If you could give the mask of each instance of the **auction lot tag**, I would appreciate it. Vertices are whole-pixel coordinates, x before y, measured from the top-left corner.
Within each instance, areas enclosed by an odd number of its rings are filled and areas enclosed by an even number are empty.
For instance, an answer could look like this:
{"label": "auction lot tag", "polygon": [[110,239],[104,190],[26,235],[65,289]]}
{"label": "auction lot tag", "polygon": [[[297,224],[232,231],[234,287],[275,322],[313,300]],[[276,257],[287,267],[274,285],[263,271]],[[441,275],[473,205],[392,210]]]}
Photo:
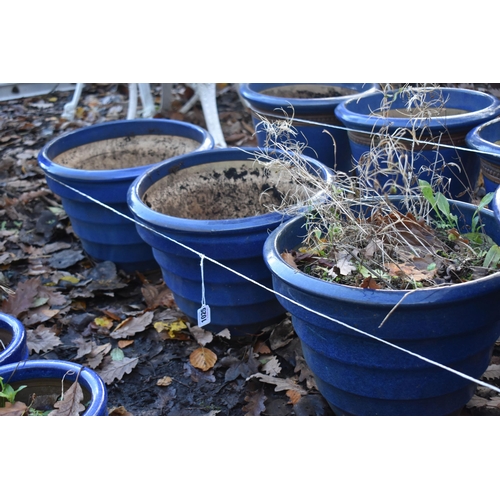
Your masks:
{"label": "auction lot tag", "polygon": [[206,304],[203,305],[198,309],[197,313],[198,323],[198,327],[202,327],[205,325],[210,323],[211,319],[210,311],[210,307]]}

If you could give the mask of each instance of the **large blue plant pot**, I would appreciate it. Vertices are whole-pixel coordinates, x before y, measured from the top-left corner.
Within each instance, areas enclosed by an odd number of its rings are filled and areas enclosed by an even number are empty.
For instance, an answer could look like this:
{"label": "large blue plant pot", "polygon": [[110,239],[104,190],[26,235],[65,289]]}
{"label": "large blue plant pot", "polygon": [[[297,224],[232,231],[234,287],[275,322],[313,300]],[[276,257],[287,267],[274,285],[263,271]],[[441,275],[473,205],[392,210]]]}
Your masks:
{"label": "large blue plant pot", "polygon": [[[77,379],[83,390],[90,394],[90,401],[81,402],[88,405],[81,416],[107,416],[107,389],[101,378],[91,369],[69,361],[61,360],[28,360],[17,363],[11,363],[0,367],[0,377],[15,388],[21,385],[27,385],[27,388],[19,392],[17,399],[22,400],[30,395],[30,385],[29,381],[33,381],[32,390],[36,386],[35,392],[39,395],[44,395],[43,379],[55,379],[59,381],[57,389],[60,390],[60,382],[63,378],[68,386]],[[52,382],[50,382],[52,389],[54,388]]]}
{"label": "large blue plant pot", "polygon": [[500,118],[496,118],[476,127],[467,134],[466,141],[468,147],[476,150],[480,162],[480,166],[483,176],[484,186],[487,192],[494,192],[500,184]]}
{"label": "large blue plant pot", "polygon": [[[307,148],[303,154],[316,158],[330,168],[345,172],[351,170],[351,155],[348,137],[341,122],[337,119],[334,113],[335,108],[342,102],[349,99],[371,94],[380,87],[376,83],[306,83],[302,84],[292,83],[242,83],[239,88],[242,96],[249,104],[256,133],[258,145],[264,148],[266,140],[266,133],[260,116],[264,116],[271,122],[293,117],[292,125],[297,130],[298,136],[294,139],[300,142],[307,142]],[[304,97],[287,97],[293,88],[303,93]],[[306,97],[312,93],[316,93],[316,97]],[[285,141],[283,136],[279,142]],[[331,126],[321,126],[325,124]]]}
{"label": "large blue plant pot", "polygon": [[[478,91],[456,88],[440,88],[448,116],[434,116],[424,120],[411,122],[408,117],[395,117],[385,118],[375,113],[380,109],[383,93],[377,92],[359,99],[349,99],[340,104],[335,111],[336,116],[349,130],[348,134],[352,153],[353,166],[357,165],[361,157],[369,151],[374,135],[384,127],[388,127],[388,133],[392,134],[398,129],[415,127],[419,139],[429,144],[408,143],[408,152],[413,146],[413,170],[418,177],[431,182],[430,174],[424,171],[435,164],[435,169],[451,179],[449,197],[462,201],[470,201],[479,176],[479,162],[474,152],[461,149],[466,147],[465,138],[468,132],[478,125],[487,122],[500,114],[500,101],[494,96]],[[396,91],[387,93],[388,100],[392,100],[391,111],[403,108],[407,101]],[[438,93],[427,95],[427,100],[437,99]],[[459,164],[460,169],[446,165],[451,163]]]}
{"label": "large blue plant pot", "polygon": [[[255,155],[261,151],[257,148],[228,148],[188,154],[181,161],[170,160],[145,172],[131,186],[128,197],[130,209],[139,225],[137,229],[142,238],[153,248],[154,255],[162,271],[165,283],[172,291],[178,308],[197,325],[197,311],[201,307],[202,295],[200,256],[189,249],[190,248],[267,287],[271,287],[271,275],[263,261],[262,252],[263,244],[269,233],[285,219],[281,213],[264,211],[261,215],[247,215],[245,205],[250,197],[249,191],[243,190],[245,184],[257,183],[253,189],[261,193],[259,186],[267,182],[263,167],[255,163]],[[203,328],[216,332],[228,327],[233,337],[256,333],[262,328],[280,320],[285,312],[272,293],[204,258],[204,281],[206,302],[211,310],[211,322]],[[219,209],[226,197],[235,199],[235,209],[230,215],[222,214],[222,218],[214,219],[212,214]],[[325,166],[313,159],[308,159],[308,169],[329,180],[331,175]],[[160,209],[150,203],[150,188],[166,194]],[[204,186],[212,184],[214,178],[222,182],[207,196]],[[200,186],[187,191],[185,184],[198,182]],[[172,203],[171,197],[180,193],[181,200]],[[184,199],[188,205],[182,206]]]}
{"label": "large blue plant pot", "polygon": [[[120,268],[128,272],[153,270],[157,267],[150,248],[138,235],[127,205],[127,192],[133,180],[149,168],[171,157],[178,157],[191,151],[212,149],[215,143],[209,133],[202,128],[185,122],[162,119],[139,119],[108,122],[79,129],[52,140],[39,153],[38,160],[51,190],[61,197],[63,206],[71,221],[74,230],[87,254],[96,261],[112,261]],[[71,187],[116,210],[118,214],[74,191]],[[183,142],[180,147],[175,146],[179,140]],[[129,219],[119,216],[124,213]]]}
{"label": "large blue plant pot", "polygon": [[[5,347],[3,350],[0,350],[0,366],[7,364],[24,360],[28,358],[29,353],[27,345],[26,334],[25,328],[21,322],[12,316],[4,313],[0,313],[0,339]],[[2,348],[0,344],[0,349]]]}
{"label": "large blue plant pot", "polygon": [[[466,379],[347,327],[348,325],[479,380],[489,364],[495,342],[500,335],[500,273],[469,282],[438,288],[418,289],[404,299],[380,328],[380,324],[405,295],[405,291],[364,289],[323,281],[296,270],[283,260],[281,253],[299,247],[305,235],[304,217],[299,216],[283,224],[270,235],[264,246],[264,258],[273,275],[273,286],[283,307],[291,313],[293,325],[302,345],[305,359],[315,377],[319,390],[337,414],[352,415],[456,415],[474,394],[476,384]],[[490,210],[483,210],[482,217],[487,233],[500,243],[500,230]],[[469,220],[476,207],[462,202],[452,202],[454,213]],[[310,310],[332,317],[343,324],[321,317]]]}

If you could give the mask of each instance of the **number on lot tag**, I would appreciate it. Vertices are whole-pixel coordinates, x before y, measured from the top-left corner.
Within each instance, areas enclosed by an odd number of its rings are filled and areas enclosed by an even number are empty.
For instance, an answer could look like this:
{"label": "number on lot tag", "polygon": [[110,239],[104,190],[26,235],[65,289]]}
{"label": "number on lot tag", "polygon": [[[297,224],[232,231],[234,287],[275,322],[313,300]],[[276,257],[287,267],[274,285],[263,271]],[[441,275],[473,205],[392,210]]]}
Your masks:
{"label": "number on lot tag", "polygon": [[197,312],[198,320],[198,325],[199,327],[203,327],[205,325],[210,323],[211,319],[210,312],[210,307],[206,304],[201,307],[200,307]]}

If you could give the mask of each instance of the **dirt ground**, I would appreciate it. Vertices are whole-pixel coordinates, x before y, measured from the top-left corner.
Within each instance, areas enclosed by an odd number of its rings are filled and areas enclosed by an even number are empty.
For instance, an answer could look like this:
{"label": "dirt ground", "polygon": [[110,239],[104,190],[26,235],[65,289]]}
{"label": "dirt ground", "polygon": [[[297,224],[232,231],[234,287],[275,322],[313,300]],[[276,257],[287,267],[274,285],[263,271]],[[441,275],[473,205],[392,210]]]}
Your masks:
{"label": "dirt ground", "polygon": [[[109,263],[96,264],[85,255],[57,196],[49,190],[36,159],[38,152],[50,139],[70,130],[106,121],[126,118],[127,109],[127,86],[119,84],[88,84],[85,88],[74,121],[69,122],[61,118],[62,107],[71,99],[71,91],[0,102],[0,280],[2,299],[0,309],[18,317],[26,327],[29,335],[30,358],[67,359],[89,366],[104,378],[108,391],[108,408],[111,415],[207,415],[332,416],[333,412],[317,390],[312,376],[303,359],[299,341],[288,318],[254,336],[240,340],[221,335],[204,334],[191,327],[176,306],[159,273],[126,275]],[[234,83],[218,88],[218,109],[227,146],[256,146],[251,118],[238,95]],[[178,83],[174,88],[171,111],[162,116],[206,126],[199,103],[183,116],[179,111],[192,94],[190,88]],[[462,415],[500,415],[500,408],[490,402],[494,392],[480,388]],[[197,368],[194,356],[202,346],[216,355],[215,365],[205,370]],[[152,84],[156,103],[161,101],[160,84]],[[500,364],[500,346],[496,347],[491,364]],[[500,380],[487,377],[487,382],[500,385]]]}

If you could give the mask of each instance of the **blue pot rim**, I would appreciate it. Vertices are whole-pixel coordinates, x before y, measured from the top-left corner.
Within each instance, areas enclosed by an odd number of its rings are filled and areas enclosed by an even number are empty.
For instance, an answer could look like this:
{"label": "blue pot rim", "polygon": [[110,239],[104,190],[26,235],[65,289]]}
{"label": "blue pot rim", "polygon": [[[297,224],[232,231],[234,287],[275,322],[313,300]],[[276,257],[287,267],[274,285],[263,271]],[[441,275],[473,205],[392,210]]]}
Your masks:
{"label": "blue pot rim", "polygon": [[[253,159],[253,155],[265,151],[264,149],[255,147],[235,148],[230,147],[189,153],[183,156],[181,160],[174,158],[166,161],[149,169],[138,177],[130,186],[127,197],[128,207],[136,219],[148,225],[152,224],[158,228],[181,233],[189,232],[206,233],[221,233],[253,231],[258,228],[265,228],[272,224],[278,224],[284,219],[285,215],[277,212],[272,212],[256,216],[242,218],[213,220],[180,218],[162,214],[153,210],[142,202],[142,197],[149,187],[162,178],[174,167],[178,167],[181,161],[181,169],[204,164]],[[330,169],[315,159],[302,155],[308,162],[320,171],[324,172],[327,179],[331,179],[333,175]]]}
{"label": "blue pot rim", "polygon": [[493,140],[500,140],[500,115],[499,117],[477,126],[468,133],[466,137],[466,144],[472,149],[477,150],[478,154],[484,153],[484,157],[488,158],[492,156],[496,156],[500,162],[500,145],[493,142]]}
{"label": "blue pot rim", "polygon": [[342,87],[357,91],[359,93],[345,96],[318,98],[285,98],[277,96],[269,96],[261,93],[266,89],[292,85],[305,85],[304,83],[241,83],[239,90],[243,98],[246,99],[254,110],[262,112],[275,112],[277,108],[285,108],[289,106],[293,106],[295,114],[317,114],[332,113],[334,108],[342,102],[353,97],[359,98],[361,96],[375,92],[380,86],[375,83],[311,83],[306,85],[320,85]]}
{"label": "blue pot rim", "polygon": [[[446,87],[440,87],[435,90],[441,91],[449,100],[446,105],[453,108],[468,109],[465,105],[470,106],[467,99],[481,100],[482,104],[480,108],[463,114],[452,115],[444,117],[433,117],[419,121],[415,121],[414,126],[420,127],[424,126],[431,130],[438,130],[444,127],[454,130],[469,130],[477,125],[493,118],[500,114],[500,100],[494,96],[477,90]],[[343,122],[346,127],[356,130],[372,131],[387,126],[392,130],[400,127],[407,128],[413,126],[409,118],[400,118],[394,117],[386,118],[369,114],[379,108],[380,102],[383,95],[383,90],[372,94],[344,101],[335,108],[336,117]],[[392,95],[398,91],[390,91]]]}
{"label": "blue pot rim", "polygon": [[53,162],[53,158],[68,150],[91,143],[109,139],[117,139],[131,134],[138,135],[171,135],[189,138],[199,142],[199,149],[212,149],[215,143],[208,131],[199,126],[189,123],[176,120],[154,118],[150,119],[118,120],[92,125],[66,133],[53,139],[42,148],[38,155],[38,161],[40,166],[45,173],[62,180],[94,182],[111,181],[110,176],[112,172],[112,180],[119,181],[132,180],[147,169],[162,162],[129,168],[108,170],[85,170],[69,168]]}
{"label": "blue pot rim", "polygon": [[[290,230],[305,220],[305,215],[298,215],[283,223],[270,234],[264,243],[263,252],[264,259],[269,270],[282,281],[295,288],[325,299],[339,299],[345,302],[352,302],[356,303],[369,301],[373,306],[384,305],[395,306],[409,291],[381,289],[374,290],[365,288],[361,288],[325,281],[297,270],[288,264],[281,256],[281,252],[286,249],[278,249],[278,240],[283,233]],[[468,282],[459,283],[444,287],[432,287],[414,290],[402,302],[400,307],[415,306],[439,300],[440,303],[453,302],[467,290],[474,289],[482,293],[500,289],[500,272]],[[476,210],[476,206],[470,203],[453,200],[449,200],[451,204],[455,204],[460,209]],[[493,211],[488,209],[482,209],[481,213],[494,216]],[[500,202],[500,189],[497,193]]]}
{"label": "blue pot rim", "polygon": [[0,351],[0,366],[2,363],[4,358],[6,358],[9,354],[11,352],[20,348],[22,344],[26,342],[24,325],[16,318],[12,316],[2,312],[0,312],[0,328],[3,328],[12,332],[12,338],[10,343],[5,346],[5,350]]}
{"label": "blue pot rim", "polygon": [[[107,413],[107,390],[104,383],[97,373],[89,368],[70,361],[62,360],[40,360],[25,360],[0,366],[0,375],[6,380],[16,371],[20,370],[27,374],[20,377],[16,377],[15,381],[20,382],[24,380],[35,378],[57,378],[62,374],[71,371],[75,372],[75,377],[67,380],[74,380],[79,371],[80,373],[78,381],[84,380],[86,389],[91,393],[91,402],[81,416],[97,414],[103,408]],[[40,370],[47,370],[47,377],[40,377],[35,374]]]}

